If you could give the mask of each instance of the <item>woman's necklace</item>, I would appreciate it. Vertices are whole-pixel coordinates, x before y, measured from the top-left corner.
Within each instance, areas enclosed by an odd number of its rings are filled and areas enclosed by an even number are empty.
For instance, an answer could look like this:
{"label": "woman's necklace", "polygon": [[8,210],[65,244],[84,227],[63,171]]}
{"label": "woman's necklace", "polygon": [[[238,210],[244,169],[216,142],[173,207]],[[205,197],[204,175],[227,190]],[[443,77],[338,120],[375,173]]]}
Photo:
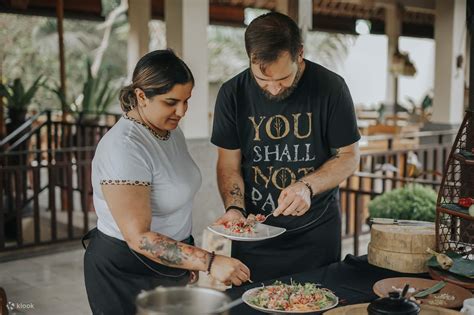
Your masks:
{"label": "woman's necklace", "polygon": [[124,113],[124,118],[134,122],[143,126],[151,132],[154,136],[160,140],[166,141],[167,140],[170,138],[170,131],[167,130],[165,134],[163,135],[159,134],[156,130],[145,123],[139,112],[137,112],[139,117],[140,117],[141,121]]}

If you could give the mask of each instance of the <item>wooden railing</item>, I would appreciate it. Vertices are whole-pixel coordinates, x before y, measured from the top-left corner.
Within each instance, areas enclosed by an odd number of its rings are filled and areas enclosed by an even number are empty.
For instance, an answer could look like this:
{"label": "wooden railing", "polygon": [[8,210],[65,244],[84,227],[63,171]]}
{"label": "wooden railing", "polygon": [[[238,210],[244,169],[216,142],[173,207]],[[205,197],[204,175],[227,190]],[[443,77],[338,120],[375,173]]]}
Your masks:
{"label": "wooden railing", "polygon": [[429,186],[438,191],[441,181],[444,168],[452,145],[453,137],[458,130],[446,130],[444,131],[410,133],[404,136],[423,139],[425,143],[428,138],[434,139],[433,143],[419,145],[409,149],[393,149],[392,144],[400,137],[388,136],[368,136],[363,140],[370,141],[378,141],[383,140],[387,141],[387,150],[383,152],[362,152],[358,170],[340,185],[340,197],[343,222],[343,238],[353,237],[353,251],[356,256],[359,252],[359,236],[369,232],[368,227],[365,223],[368,216],[368,204],[371,200],[387,191],[398,188],[410,183],[416,183]]}
{"label": "wooden railing", "polygon": [[[0,142],[0,204],[2,208],[0,212],[0,252],[21,248],[78,239],[88,230],[95,213],[92,203],[92,194],[90,174],[90,167],[96,145],[100,139],[112,126],[119,117],[103,119],[101,123],[76,123],[53,119],[50,112],[40,114],[21,131],[12,134]],[[421,139],[436,138],[434,143],[421,145],[408,149],[392,149],[396,136],[370,136],[363,139],[370,141],[387,141],[387,149],[383,152],[363,152],[358,171],[340,185],[341,212],[343,219],[343,238],[354,238],[354,253],[359,254],[359,237],[368,231],[365,222],[368,215],[367,205],[370,200],[383,193],[411,182],[415,182],[438,189],[442,173],[451,145],[451,138],[455,131],[425,132],[407,135]],[[413,163],[415,153],[422,167],[415,170]],[[31,219],[25,223],[24,217]],[[44,231],[45,223],[48,231]]]}
{"label": "wooden railing", "polygon": [[[2,165],[0,169],[0,176],[3,186],[0,190],[0,203],[2,207],[0,214],[0,251],[47,244],[76,239],[83,235],[89,228],[89,215],[93,212],[91,183],[90,178],[90,167],[95,147],[85,147],[44,151],[37,150],[18,152],[9,152],[2,155]],[[48,163],[30,163],[22,165],[17,165],[8,161],[21,160],[28,160],[27,156],[32,154],[36,156],[48,156]],[[45,227],[42,221],[49,221],[48,233],[42,233],[41,229]],[[81,212],[80,218],[83,222],[74,222],[75,218],[74,214]],[[31,232],[25,241],[24,234],[27,230]],[[31,222],[25,222],[24,217],[31,217]]]}
{"label": "wooden railing", "polygon": [[[120,116],[111,114],[101,115],[100,120],[75,122],[65,121],[59,115],[55,116],[47,110],[32,117],[15,131],[0,141],[0,251],[76,239],[89,229],[89,218],[93,210],[91,198],[90,167],[95,147],[99,140],[114,124]],[[50,235],[45,235],[40,228],[43,220],[49,220]],[[33,231],[26,243],[23,235],[25,230]],[[73,221],[77,212],[81,213],[80,218],[82,225]],[[32,222],[25,222],[24,217],[32,218]],[[30,223],[32,227],[25,226]]]}

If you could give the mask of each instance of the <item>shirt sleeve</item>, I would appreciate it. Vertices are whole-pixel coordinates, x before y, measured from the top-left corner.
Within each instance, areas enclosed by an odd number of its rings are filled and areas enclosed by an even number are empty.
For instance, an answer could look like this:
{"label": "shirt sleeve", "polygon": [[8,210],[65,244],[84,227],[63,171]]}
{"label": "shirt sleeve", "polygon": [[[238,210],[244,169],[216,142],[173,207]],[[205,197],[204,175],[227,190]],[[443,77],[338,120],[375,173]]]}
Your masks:
{"label": "shirt sleeve", "polygon": [[335,149],[350,145],[360,140],[360,134],[358,128],[353,101],[346,83],[343,79],[338,93],[336,92],[336,96],[334,102],[330,104],[328,125],[327,126],[328,143],[331,148]]}
{"label": "shirt sleeve", "polygon": [[98,174],[98,180],[101,185],[121,185],[144,186],[150,186],[152,181],[152,170],[151,163],[147,159],[146,152],[141,148],[130,141],[124,139],[118,143],[107,145],[97,152],[98,156],[93,158],[96,162],[94,166]]}
{"label": "shirt sleeve", "polygon": [[212,135],[211,138],[211,143],[219,147],[233,150],[241,148],[236,122],[237,118],[235,99],[230,96],[231,93],[228,85],[223,85],[220,89],[216,101],[214,115]]}

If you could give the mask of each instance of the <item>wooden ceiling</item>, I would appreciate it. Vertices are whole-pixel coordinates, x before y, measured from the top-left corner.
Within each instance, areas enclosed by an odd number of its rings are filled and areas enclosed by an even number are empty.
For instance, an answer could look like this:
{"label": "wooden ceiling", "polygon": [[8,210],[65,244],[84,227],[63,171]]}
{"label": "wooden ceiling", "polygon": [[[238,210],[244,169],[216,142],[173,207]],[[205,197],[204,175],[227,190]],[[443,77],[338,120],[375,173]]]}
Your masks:
{"label": "wooden ceiling", "polygon": [[[371,32],[375,34],[385,34],[385,7],[376,0],[313,0],[313,30],[354,34],[354,24],[357,19],[366,19],[371,21],[372,27]],[[244,10],[248,7],[275,10],[277,5],[277,0],[209,0],[210,12],[210,24],[244,27]],[[414,10],[410,7],[406,7],[402,14],[402,36],[434,38],[434,10]],[[0,0],[0,12],[35,15],[55,16],[56,12],[55,8],[56,0]],[[96,20],[103,20],[101,0],[64,0],[65,18],[74,18]],[[152,0],[152,18],[157,19],[164,19],[164,0]]]}
{"label": "wooden ceiling", "polygon": [[[18,14],[45,16],[56,16],[56,0],[0,0],[0,12]],[[90,20],[104,20],[104,16],[102,14],[102,5],[100,0],[64,0],[64,14],[66,18],[70,18]]]}

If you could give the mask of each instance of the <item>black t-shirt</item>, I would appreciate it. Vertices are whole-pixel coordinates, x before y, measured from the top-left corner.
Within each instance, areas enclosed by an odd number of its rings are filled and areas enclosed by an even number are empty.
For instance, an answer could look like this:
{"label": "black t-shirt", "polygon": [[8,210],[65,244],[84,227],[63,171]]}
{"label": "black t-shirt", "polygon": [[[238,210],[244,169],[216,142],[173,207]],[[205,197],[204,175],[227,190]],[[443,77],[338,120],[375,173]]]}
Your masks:
{"label": "black t-shirt", "polygon": [[[298,85],[290,96],[280,101],[272,101],[265,97],[249,68],[223,84],[217,96],[212,137],[211,142],[219,147],[227,149],[240,149],[242,156],[241,169],[245,185],[245,205],[248,212],[268,214],[278,206],[278,198],[282,189],[323,165],[334,153],[335,149],[355,143],[360,139],[352,100],[346,83],[340,76],[315,63],[305,60],[306,66]],[[315,220],[329,201],[337,195],[337,188],[316,195],[312,200],[311,209],[302,217],[290,216],[269,217],[267,224],[293,229]]]}

